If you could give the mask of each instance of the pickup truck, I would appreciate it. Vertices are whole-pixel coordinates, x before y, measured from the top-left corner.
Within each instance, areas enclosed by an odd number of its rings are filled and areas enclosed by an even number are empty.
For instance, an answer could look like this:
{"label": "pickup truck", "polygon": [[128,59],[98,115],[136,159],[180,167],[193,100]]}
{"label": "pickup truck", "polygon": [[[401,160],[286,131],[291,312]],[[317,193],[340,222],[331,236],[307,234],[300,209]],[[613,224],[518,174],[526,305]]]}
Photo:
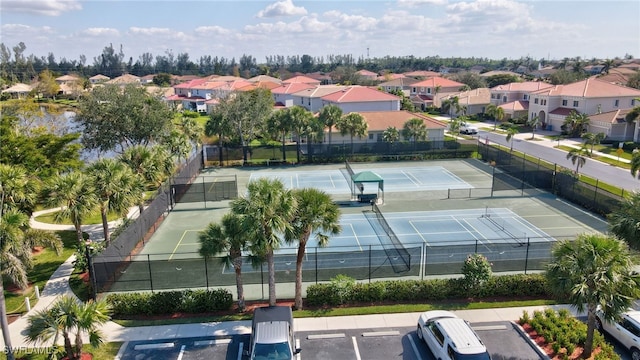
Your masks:
{"label": "pickup truck", "polygon": [[477,127],[474,126],[467,123],[462,123],[460,127],[460,133],[464,134],[473,135],[478,133],[478,131]]}
{"label": "pickup truck", "polygon": [[297,344],[294,336],[293,319],[291,308],[284,306],[270,306],[270,307],[255,308],[252,323],[252,328],[251,343],[249,351],[245,353],[252,360],[269,360],[273,359],[282,360],[290,360],[301,351]]}

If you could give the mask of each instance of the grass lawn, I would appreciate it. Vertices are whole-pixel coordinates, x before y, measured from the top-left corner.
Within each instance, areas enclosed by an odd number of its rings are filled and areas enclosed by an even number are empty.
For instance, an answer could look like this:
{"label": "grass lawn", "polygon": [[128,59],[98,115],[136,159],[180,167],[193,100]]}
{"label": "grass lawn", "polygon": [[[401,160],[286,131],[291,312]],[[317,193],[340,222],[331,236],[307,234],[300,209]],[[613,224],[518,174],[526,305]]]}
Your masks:
{"label": "grass lawn", "polygon": [[[70,219],[66,219],[61,222],[57,222],[53,219],[58,212],[52,212],[50,213],[44,214],[36,217],[35,220],[39,222],[55,224],[73,225]],[[102,219],[100,214],[101,213],[97,212],[92,214],[83,221],[83,225],[96,224],[102,224]],[[121,217],[114,213],[109,213],[107,216],[108,221],[113,221],[118,219]]]}
{"label": "grass lawn", "polygon": [[[613,159],[595,154],[589,158],[595,160],[596,160],[625,169],[630,169],[630,164],[619,161],[617,159]],[[556,148],[569,152],[575,148],[569,146],[563,145],[558,146],[560,147],[556,146]],[[594,148],[594,151],[600,151],[596,148]],[[620,158],[622,159],[624,158],[621,154]],[[614,156],[616,156],[615,151],[613,152]],[[629,156],[630,160],[631,156]]]}
{"label": "grass lawn", "polygon": [[4,281],[5,291],[6,306],[8,314],[25,312],[24,298],[28,296],[32,307],[37,303],[34,287],[37,285],[41,291],[48,280],[56,269],[74,253],[77,240],[74,231],[60,231],[56,233],[63,239],[64,247],[62,254],[59,257],[53,250],[45,249],[41,252],[33,257],[34,266],[28,273],[29,282],[32,286],[23,293],[10,292],[6,290],[9,285],[8,281]]}

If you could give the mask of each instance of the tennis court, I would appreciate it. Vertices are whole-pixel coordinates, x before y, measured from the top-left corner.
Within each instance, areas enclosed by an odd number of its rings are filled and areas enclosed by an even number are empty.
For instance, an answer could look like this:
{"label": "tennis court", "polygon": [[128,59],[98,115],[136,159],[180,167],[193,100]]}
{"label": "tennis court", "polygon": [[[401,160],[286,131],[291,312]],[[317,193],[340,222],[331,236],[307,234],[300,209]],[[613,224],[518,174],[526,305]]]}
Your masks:
{"label": "tennis court", "polygon": [[[390,168],[374,167],[358,164],[352,166],[355,173],[366,171],[374,172],[384,179],[384,192],[400,192],[457,189],[466,189],[474,187],[444,167],[437,166]],[[349,175],[345,168],[319,171],[274,171],[251,174],[250,181],[259,178],[277,179],[283,182],[288,189],[313,187],[324,191],[329,194],[350,194]]]}

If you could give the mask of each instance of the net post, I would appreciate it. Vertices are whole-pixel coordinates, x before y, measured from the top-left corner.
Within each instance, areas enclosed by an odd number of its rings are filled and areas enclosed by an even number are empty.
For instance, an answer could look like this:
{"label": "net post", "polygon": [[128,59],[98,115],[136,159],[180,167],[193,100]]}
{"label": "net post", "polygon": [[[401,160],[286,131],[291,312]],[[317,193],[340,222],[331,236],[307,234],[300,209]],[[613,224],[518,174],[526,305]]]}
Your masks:
{"label": "net post", "polygon": [[524,273],[526,276],[528,268],[529,250],[530,244],[530,239],[528,236],[527,239],[525,260],[525,264]]}

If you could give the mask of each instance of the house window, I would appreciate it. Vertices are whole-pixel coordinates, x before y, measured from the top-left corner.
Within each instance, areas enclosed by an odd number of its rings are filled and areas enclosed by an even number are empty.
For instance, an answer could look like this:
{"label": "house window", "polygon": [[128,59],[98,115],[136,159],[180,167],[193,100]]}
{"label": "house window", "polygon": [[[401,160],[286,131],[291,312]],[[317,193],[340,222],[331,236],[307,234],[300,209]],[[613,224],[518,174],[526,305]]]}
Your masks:
{"label": "house window", "polygon": [[502,101],[505,102],[507,102],[507,96],[504,96]]}
{"label": "house window", "polygon": [[412,90],[413,93],[416,93],[417,92],[417,88],[415,87],[413,87]]}
{"label": "house window", "polygon": [[303,99],[302,97],[301,100],[301,104],[304,104]]}
{"label": "house window", "polygon": [[424,92],[424,88],[422,86],[420,89],[420,92]]}
{"label": "house window", "polygon": [[374,138],[374,134],[370,133],[369,132],[369,137],[368,135],[369,140],[373,140]]}
{"label": "house window", "polygon": [[539,102],[538,98],[535,98],[534,101],[535,104],[538,104]]}
{"label": "house window", "polygon": [[541,105],[546,105],[547,104],[547,100],[546,99],[542,99],[541,101]]}
{"label": "house window", "polygon": [[431,94],[431,88],[427,88],[427,93],[430,94]]}
{"label": "house window", "polygon": [[618,107],[619,105],[619,100],[616,99],[614,102],[614,107]]}
{"label": "house window", "polygon": [[529,99],[529,96],[526,94],[523,95],[523,100],[525,100],[525,101]]}
{"label": "house window", "polygon": [[635,99],[632,99],[631,102],[631,106],[635,106]]}
{"label": "house window", "polygon": [[578,107],[579,103],[579,101],[573,101],[573,107]]}
{"label": "house window", "polygon": [[567,106],[568,102],[568,100],[562,100],[562,106]]}

